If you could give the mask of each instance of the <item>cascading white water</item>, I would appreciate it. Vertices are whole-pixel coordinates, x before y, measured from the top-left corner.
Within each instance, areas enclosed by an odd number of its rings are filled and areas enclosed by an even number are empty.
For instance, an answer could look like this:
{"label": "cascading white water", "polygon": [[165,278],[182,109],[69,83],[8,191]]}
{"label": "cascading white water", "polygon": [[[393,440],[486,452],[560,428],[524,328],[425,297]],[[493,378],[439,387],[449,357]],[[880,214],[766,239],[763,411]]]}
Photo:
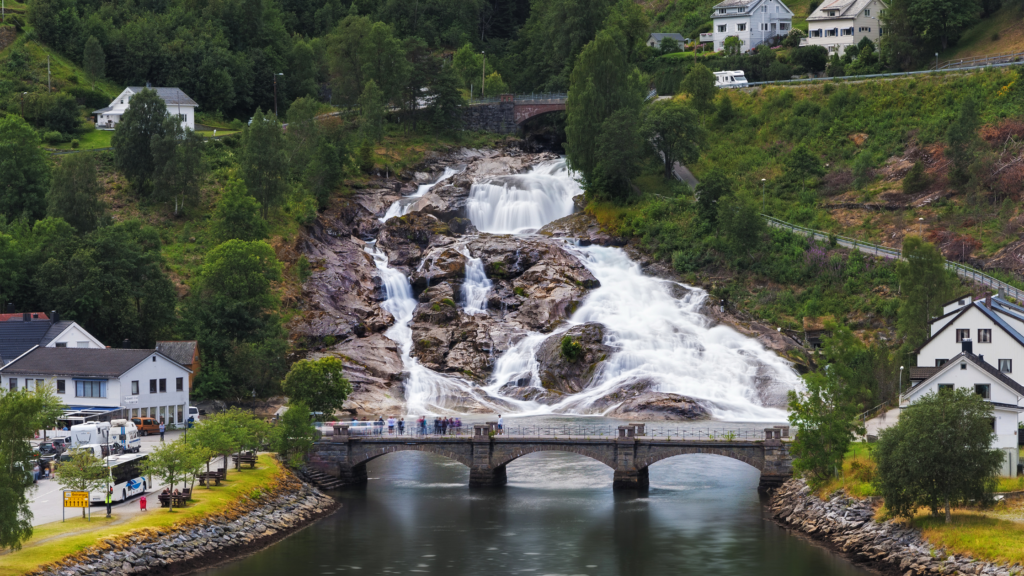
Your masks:
{"label": "cascading white water", "polygon": [[446,167],[442,175],[435,181],[431,183],[418,186],[417,192],[411,195],[402,198],[391,205],[380,221],[385,222],[391,218],[406,215],[413,204],[438,184],[461,172],[461,170]]}
{"label": "cascading white water", "polygon": [[565,159],[540,163],[526,174],[500,176],[476,183],[472,186],[466,208],[468,217],[481,232],[501,234],[510,234],[537,229],[552,221],[573,214],[572,197],[584,193],[568,170]]}
{"label": "cascading white water", "polygon": [[482,260],[478,258],[471,257],[467,250],[466,255],[466,276],[462,288],[462,295],[465,303],[464,310],[467,314],[476,314],[485,313],[486,302],[487,296],[493,286],[493,282],[487,278]]}
{"label": "cascading white water", "polygon": [[[766,381],[763,385],[785,390],[799,386],[799,378],[787,363],[754,340],[721,325],[713,327],[699,311],[708,295],[702,290],[688,286],[689,293],[680,300],[672,296],[669,282],[644,275],[638,266],[620,249],[593,246],[581,249],[584,263],[602,285],[592,291],[561,332],[573,325],[592,322],[605,326],[605,343],[619,349],[604,362],[594,385],[552,406],[535,408],[537,412],[590,413],[593,402],[626,385],[640,381],[651,382],[657,391],[693,397],[709,406],[717,418],[735,421],[784,421],[786,416],[783,410],[760,405],[757,380]],[[534,386],[540,386],[535,351],[549,335],[538,334],[526,337],[498,360],[488,392],[497,396],[500,385],[529,376]]]}
{"label": "cascading white water", "polygon": [[408,414],[430,414],[440,412],[469,398],[480,401],[479,395],[468,383],[446,377],[423,366],[412,355],[413,341],[411,323],[417,304],[411,285],[404,274],[388,266],[387,256],[372,243],[365,249],[372,257],[386,288],[387,299],[381,306],[394,317],[395,322],[384,335],[398,344],[403,365],[407,374],[405,382],[407,408]]}

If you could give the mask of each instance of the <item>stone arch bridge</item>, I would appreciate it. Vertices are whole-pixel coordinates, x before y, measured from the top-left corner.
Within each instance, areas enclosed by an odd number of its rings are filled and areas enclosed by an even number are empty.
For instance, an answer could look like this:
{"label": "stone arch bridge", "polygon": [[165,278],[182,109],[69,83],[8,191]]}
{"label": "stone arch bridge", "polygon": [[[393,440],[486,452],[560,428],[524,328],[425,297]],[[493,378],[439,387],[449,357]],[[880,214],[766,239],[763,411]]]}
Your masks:
{"label": "stone arch bridge", "polygon": [[335,434],[315,443],[310,454],[310,465],[340,479],[345,486],[361,486],[367,483],[366,464],[373,459],[396,452],[412,450],[436,454],[459,462],[470,468],[470,487],[501,486],[506,483],[506,465],[518,458],[538,451],[556,451],[574,453],[599,461],[614,470],[613,489],[646,489],[649,484],[649,466],[663,459],[686,454],[713,454],[737,459],[761,471],[759,491],[766,492],[779,486],[792,476],[792,458],[789,454],[788,427],[766,428],[764,440],[694,440],[644,437],[644,424],[618,427],[618,437],[608,438],[523,437],[493,435],[494,424],[474,425],[473,437],[350,436],[346,425],[335,426]]}
{"label": "stone arch bridge", "polygon": [[463,109],[463,129],[468,130],[501,133],[515,133],[520,125],[528,119],[547,113],[565,110],[566,94],[559,94],[503,95],[498,98],[473,102]]}

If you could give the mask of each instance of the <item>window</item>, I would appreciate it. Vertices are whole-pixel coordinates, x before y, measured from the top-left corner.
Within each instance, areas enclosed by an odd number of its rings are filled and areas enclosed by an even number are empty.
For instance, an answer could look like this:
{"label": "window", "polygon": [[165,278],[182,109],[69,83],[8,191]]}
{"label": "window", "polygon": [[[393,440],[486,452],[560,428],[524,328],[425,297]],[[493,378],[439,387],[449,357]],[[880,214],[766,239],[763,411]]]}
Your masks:
{"label": "window", "polygon": [[745,7],[741,7],[737,9],[738,14],[739,13],[745,13]]}
{"label": "window", "polygon": [[998,368],[1000,372],[1007,373],[1012,373],[1012,359],[998,359]]}
{"label": "window", "polygon": [[132,381],[131,384],[131,394],[134,395],[139,395],[139,381]]}
{"label": "window", "polygon": [[717,30],[718,28],[718,32],[722,33],[727,32],[727,25],[718,25]]}
{"label": "window", "polygon": [[67,347],[67,343],[65,342],[57,342],[55,345],[55,347],[60,348],[65,348]]}
{"label": "window", "polygon": [[970,329],[955,329],[956,338],[955,342],[959,343],[966,339],[970,339]]}
{"label": "window", "polygon": [[985,399],[990,399],[990,384],[975,384],[975,393]]}
{"label": "window", "polygon": [[156,362],[156,359],[157,361],[155,354],[152,358],[152,362]]}
{"label": "window", "polygon": [[106,398],[106,381],[90,380],[82,380],[80,381],[76,381],[76,396],[84,398]]}
{"label": "window", "polygon": [[954,384],[938,384],[938,389],[939,393],[941,393],[952,392],[954,388]]}
{"label": "window", "polygon": [[183,408],[185,407],[182,405],[178,405],[177,408],[177,422],[180,422],[179,423],[183,421],[184,412]]}
{"label": "window", "polygon": [[719,14],[726,14],[727,10],[725,9],[719,9]]}
{"label": "window", "polygon": [[810,36],[818,38],[822,37],[822,31],[821,29],[817,29],[815,30],[811,30],[810,32]]}
{"label": "window", "polygon": [[978,339],[979,343],[991,343],[991,329],[978,329]]}
{"label": "window", "polygon": [[776,13],[780,13],[781,12],[781,8],[778,6],[776,6]]}
{"label": "window", "polygon": [[153,379],[152,378],[149,382],[150,393],[153,394],[157,393],[157,380]]}
{"label": "window", "polygon": [[777,26],[776,23],[771,23],[770,26],[772,31],[775,31]]}
{"label": "window", "polygon": [[57,393],[60,394],[65,394],[66,390],[66,387],[65,380],[57,380],[56,383]]}
{"label": "window", "polygon": [[87,341],[78,341],[77,343],[77,347],[80,348],[89,348],[89,342]]}
{"label": "window", "polygon": [[871,9],[865,9],[864,12],[864,16],[869,16],[871,15],[870,10]]}
{"label": "window", "polygon": [[44,380],[40,379],[36,379],[35,383],[36,387],[37,390],[44,385]]}
{"label": "window", "polygon": [[167,390],[166,389],[166,379],[160,379],[159,382],[159,391],[164,394]]}
{"label": "window", "polygon": [[935,363],[935,367],[940,367],[944,365],[944,364],[948,362],[948,359],[936,359]]}
{"label": "window", "polygon": [[767,6],[763,6],[762,9],[762,11],[763,13],[767,12]]}
{"label": "window", "polygon": [[737,31],[746,31],[746,24],[738,24],[737,27]]}
{"label": "window", "polygon": [[17,378],[10,378],[9,381],[9,390],[13,392],[13,391],[17,391],[18,387],[18,383]]}
{"label": "window", "polygon": [[779,26],[779,30],[784,31],[788,30],[789,28],[789,24],[787,23],[780,23]]}
{"label": "window", "polygon": [[767,31],[768,29],[768,24],[766,23],[761,23],[760,26],[760,30],[763,31]]}
{"label": "window", "polygon": [[183,391],[183,379],[182,377],[178,377],[177,379],[176,377],[176,391]]}

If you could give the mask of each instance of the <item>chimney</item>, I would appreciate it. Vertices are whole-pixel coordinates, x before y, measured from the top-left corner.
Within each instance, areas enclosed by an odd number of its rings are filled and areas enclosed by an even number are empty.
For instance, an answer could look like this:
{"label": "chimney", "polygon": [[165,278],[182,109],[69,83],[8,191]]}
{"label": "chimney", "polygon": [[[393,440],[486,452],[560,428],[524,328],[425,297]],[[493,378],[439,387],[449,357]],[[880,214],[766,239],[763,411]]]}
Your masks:
{"label": "chimney", "polygon": [[59,313],[55,310],[51,310],[50,316],[51,322],[51,323],[55,324],[59,322],[60,322],[60,318]]}
{"label": "chimney", "polygon": [[129,338],[128,340],[127,338],[122,341],[121,348],[125,349],[129,349],[131,344],[130,343]]}
{"label": "chimney", "polygon": [[992,309],[991,308],[991,302],[992,298],[990,294],[986,296],[985,303],[986,308]]}
{"label": "chimney", "polygon": [[22,318],[24,322],[30,322],[31,320],[31,314],[28,312],[23,312],[23,314]]}
{"label": "chimney", "polygon": [[971,338],[965,338],[961,341],[962,345],[962,352],[970,354],[973,354],[973,344]]}

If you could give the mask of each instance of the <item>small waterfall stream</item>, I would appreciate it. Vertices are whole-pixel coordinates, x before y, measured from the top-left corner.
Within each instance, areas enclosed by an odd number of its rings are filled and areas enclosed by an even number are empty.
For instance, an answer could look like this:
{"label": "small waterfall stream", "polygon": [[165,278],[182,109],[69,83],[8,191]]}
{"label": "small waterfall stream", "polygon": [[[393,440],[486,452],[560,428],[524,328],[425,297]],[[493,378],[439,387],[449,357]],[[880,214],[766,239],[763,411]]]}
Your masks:
{"label": "small waterfall stream", "polygon": [[499,176],[476,183],[472,186],[466,208],[468,217],[481,232],[500,234],[512,234],[538,229],[550,222],[573,213],[573,197],[583,193],[577,182],[570,175],[566,161],[564,159],[540,163],[525,174]]}
{"label": "small waterfall stream", "polygon": [[466,276],[462,288],[462,294],[464,301],[464,311],[469,315],[485,313],[485,309],[487,296],[493,286],[493,282],[487,277],[482,260],[471,256],[467,249],[465,253],[466,259]]}
{"label": "small waterfall stream", "polygon": [[392,204],[380,221],[385,222],[391,218],[407,215],[409,210],[416,201],[427,193],[438,184],[461,172],[463,170],[446,167],[441,176],[434,182],[418,186],[417,191],[413,194],[402,198]]}

